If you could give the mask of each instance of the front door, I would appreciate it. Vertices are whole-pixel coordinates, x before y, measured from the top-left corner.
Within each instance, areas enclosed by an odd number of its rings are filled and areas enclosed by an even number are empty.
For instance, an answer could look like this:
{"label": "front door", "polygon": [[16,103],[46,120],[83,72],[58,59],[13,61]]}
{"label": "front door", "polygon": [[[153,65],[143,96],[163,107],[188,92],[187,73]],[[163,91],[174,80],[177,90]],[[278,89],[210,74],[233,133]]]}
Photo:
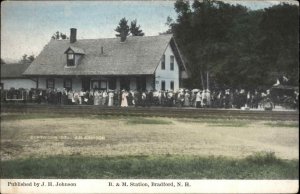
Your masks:
{"label": "front door", "polygon": [[82,78],[82,87],[84,91],[90,90],[90,78]]}
{"label": "front door", "polygon": [[124,89],[128,91],[130,90],[130,78],[128,77],[124,77],[120,79],[120,89],[123,90]]}

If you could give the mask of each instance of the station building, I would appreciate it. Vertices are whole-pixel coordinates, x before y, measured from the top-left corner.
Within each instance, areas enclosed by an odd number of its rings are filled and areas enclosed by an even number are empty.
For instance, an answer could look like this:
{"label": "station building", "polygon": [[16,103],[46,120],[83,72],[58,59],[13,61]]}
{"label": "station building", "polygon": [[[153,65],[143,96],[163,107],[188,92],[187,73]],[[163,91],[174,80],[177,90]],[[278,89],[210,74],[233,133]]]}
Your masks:
{"label": "station building", "polygon": [[106,90],[112,89],[141,90],[175,90],[182,87],[182,80],[188,78],[186,67],[176,43],[172,35],[147,36],[140,36],[128,37],[124,40],[117,38],[95,39],[83,39],[77,40],[77,29],[71,27],[70,40],[51,40],[26,70],[22,75],[37,80],[37,88],[45,89],[48,88],[65,88],[74,90],[78,90],[82,89],[87,90],[95,89]]}

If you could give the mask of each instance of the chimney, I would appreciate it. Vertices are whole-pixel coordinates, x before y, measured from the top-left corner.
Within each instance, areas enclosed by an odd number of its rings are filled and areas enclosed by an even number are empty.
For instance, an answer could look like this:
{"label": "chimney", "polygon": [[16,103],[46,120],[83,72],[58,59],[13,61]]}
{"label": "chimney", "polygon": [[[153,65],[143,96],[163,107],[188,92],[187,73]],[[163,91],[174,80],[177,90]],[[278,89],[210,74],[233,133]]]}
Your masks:
{"label": "chimney", "polygon": [[75,43],[76,42],[77,30],[76,28],[71,28],[70,31],[70,43]]}

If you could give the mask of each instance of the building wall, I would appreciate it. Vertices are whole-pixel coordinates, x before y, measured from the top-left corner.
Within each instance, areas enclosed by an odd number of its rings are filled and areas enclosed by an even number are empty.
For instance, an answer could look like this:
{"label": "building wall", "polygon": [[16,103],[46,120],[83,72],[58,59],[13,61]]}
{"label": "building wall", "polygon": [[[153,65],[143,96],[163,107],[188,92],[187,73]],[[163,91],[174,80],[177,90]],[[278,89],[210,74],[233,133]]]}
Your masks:
{"label": "building wall", "polygon": [[[80,78],[72,78],[72,90],[81,90],[82,86],[82,82]],[[55,88],[59,88],[60,89],[64,88],[64,78],[53,78],[55,83],[54,84]],[[39,78],[38,79],[38,88],[43,89],[47,89],[47,85],[46,82],[47,78],[41,77]]]}
{"label": "building wall", "polygon": [[131,78],[130,81],[130,89],[132,90],[136,90],[137,88],[136,80],[137,82],[136,78]]}
{"label": "building wall", "polygon": [[19,79],[15,78],[17,79],[1,79],[1,83],[3,83],[3,89],[9,89],[13,87],[13,88],[17,89],[22,88],[27,89],[36,88],[36,82],[30,79]]}
{"label": "building wall", "polygon": [[175,57],[174,58],[174,70],[170,70],[170,56],[174,56],[174,54],[170,46],[169,44],[168,46],[164,54],[165,54],[165,68],[163,71],[161,67],[162,62],[161,60],[155,72],[155,88],[156,90],[160,90],[162,81],[165,81],[165,88],[166,90],[170,90],[170,82],[173,81],[174,83],[174,90],[180,89],[179,88],[179,67]]}
{"label": "building wall", "polygon": [[73,90],[77,90],[78,91],[82,89],[82,82],[81,78],[72,78],[72,88]]}
{"label": "building wall", "polygon": [[38,88],[42,89],[46,89],[46,78],[38,78]]}
{"label": "building wall", "polygon": [[116,81],[116,90],[120,90],[120,78],[117,78]]}
{"label": "building wall", "polygon": [[154,77],[152,76],[147,76],[146,79],[146,90],[154,90],[155,88],[153,86],[154,79],[153,81]]}
{"label": "building wall", "polygon": [[[81,90],[82,88],[82,82],[81,78],[72,77],[72,90]],[[154,76],[146,76],[146,90],[153,90],[154,88],[153,89]],[[38,77],[38,88],[43,89],[47,89],[47,83],[46,85],[47,80],[48,79],[44,77],[40,77],[39,79]],[[64,88],[64,78],[53,78],[55,83],[54,84],[55,88],[59,88],[60,89]],[[137,80],[135,77],[131,77],[133,78],[130,78],[130,85],[129,85],[131,90],[136,90],[137,88]],[[120,78],[116,78],[116,89],[119,90],[120,88]],[[91,80],[105,80],[105,78],[93,77],[91,77]],[[108,87],[108,84],[107,85]],[[35,89],[35,86],[34,87]]]}

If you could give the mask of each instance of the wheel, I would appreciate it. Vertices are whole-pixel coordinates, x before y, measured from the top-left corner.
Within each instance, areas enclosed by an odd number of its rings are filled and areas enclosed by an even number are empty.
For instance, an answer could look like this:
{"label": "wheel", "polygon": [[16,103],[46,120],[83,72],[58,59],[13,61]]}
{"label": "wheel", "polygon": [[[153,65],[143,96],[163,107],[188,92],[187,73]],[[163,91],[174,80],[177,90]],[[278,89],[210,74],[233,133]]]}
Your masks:
{"label": "wheel", "polygon": [[272,111],[271,110],[273,109],[273,104],[270,100],[266,100],[263,104],[264,110]]}

